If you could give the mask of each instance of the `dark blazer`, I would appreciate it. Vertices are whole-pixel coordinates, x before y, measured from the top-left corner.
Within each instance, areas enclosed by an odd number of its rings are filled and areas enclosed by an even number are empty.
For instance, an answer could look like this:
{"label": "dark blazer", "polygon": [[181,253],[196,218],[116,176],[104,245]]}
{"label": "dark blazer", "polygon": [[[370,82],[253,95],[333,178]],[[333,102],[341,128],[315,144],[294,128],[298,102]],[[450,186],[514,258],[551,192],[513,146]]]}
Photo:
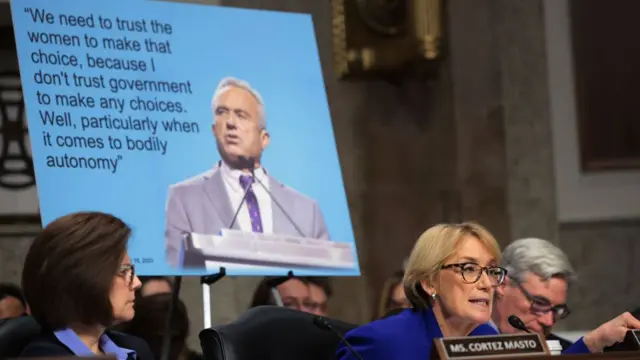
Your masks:
{"label": "dark blazer", "polygon": [[[345,338],[362,357],[367,360],[390,360],[394,359],[409,360],[423,360],[431,358],[433,339],[444,337],[431,309],[416,311],[410,309],[404,311],[399,314],[375,321],[353,330],[346,334]],[[488,335],[495,335],[498,331],[484,323],[473,330],[469,336]],[[336,359],[343,360],[353,360],[357,359],[342,342],[337,350]]]}
{"label": "dark blazer", "polygon": [[[75,356],[69,348],[59,341],[55,335],[51,332],[43,332],[43,334],[31,341],[22,352],[21,357],[41,357],[64,356]],[[137,356],[137,360],[156,360],[146,342],[139,338],[118,332],[112,331],[106,331],[107,336],[118,346],[135,351]]]}

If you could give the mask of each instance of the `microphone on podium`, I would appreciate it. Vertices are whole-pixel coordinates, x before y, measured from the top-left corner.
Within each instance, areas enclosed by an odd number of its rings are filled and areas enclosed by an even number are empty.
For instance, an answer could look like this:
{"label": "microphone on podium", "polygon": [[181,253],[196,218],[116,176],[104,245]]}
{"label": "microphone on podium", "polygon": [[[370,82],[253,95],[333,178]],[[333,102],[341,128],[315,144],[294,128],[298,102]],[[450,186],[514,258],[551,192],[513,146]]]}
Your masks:
{"label": "microphone on podium", "polygon": [[322,329],[331,331],[333,333],[340,339],[354,356],[360,360],[364,360],[361,356],[343,336],[340,332],[335,329],[331,325],[327,320],[327,319],[321,316],[314,316],[313,321],[314,325]]}
{"label": "microphone on podium", "polygon": [[[240,156],[238,160],[241,169],[248,169],[251,173],[250,182],[243,190],[243,196],[237,207],[234,211],[233,216],[226,229],[232,229],[237,221],[240,212],[247,199],[252,186],[256,179],[254,171],[255,163],[251,158]],[[182,251],[185,251],[184,258],[182,261],[182,266],[185,267],[204,268],[206,263],[206,258],[201,255],[197,255],[185,250]],[[222,235],[222,229],[219,228],[218,235]],[[191,248],[192,246],[182,245],[186,248],[187,247]]]}
{"label": "microphone on podium", "polygon": [[255,174],[255,160],[243,156],[239,156],[239,163],[241,168],[245,168],[249,170],[251,174],[251,178],[250,182],[246,187],[242,198],[238,206],[235,211],[231,221],[228,227],[230,230],[234,226],[238,216],[241,210],[247,199],[250,190],[256,179]]}
{"label": "microphone on podium", "polygon": [[508,317],[508,321],[511,326],[518,330],[525,331],[523,332],[531,333],[531,332],[526,326],[522,320],[517,316],[516,315],[512,315]]}
{"label": "microphone on podium", "polygon": [[239,156],[239,161],[243,168],[247,168],[250,170],[252,177],[252,184],[257,183],[266,191],[270,198],[276,206],[280,209],[287,219],[293,226],[301,237],[306,238],[308,237],[293,220],[289,213],[285,209],[280,203],[273,195],[269,189],[264,184],[260,179],[255,176],[255,166],[256,162],[254,158],[251,157]]}

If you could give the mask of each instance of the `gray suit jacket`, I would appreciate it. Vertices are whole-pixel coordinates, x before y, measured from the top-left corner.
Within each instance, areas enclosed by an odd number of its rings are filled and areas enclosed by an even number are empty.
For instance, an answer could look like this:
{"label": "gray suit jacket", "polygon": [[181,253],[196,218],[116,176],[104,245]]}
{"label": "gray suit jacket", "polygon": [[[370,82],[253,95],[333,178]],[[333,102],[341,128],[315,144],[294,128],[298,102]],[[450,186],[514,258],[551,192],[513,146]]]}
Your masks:
{"label": "gray suit jacket", "polygon": [[[189,233],[209,234],[216,235],[224,228],[228,228],[231,222],[236,209],[232,209],[231,203],[225,188],[219,166],[213,169],[179,183],[170,186],[166,208],[166,222],[165,233],[167,262],[174,267],[180,267],[179,260],[184,234]],[[321,211],[316,201],[286,186],[269,176],[270,191],[272,195],[296,225],[306,237],[320,239],[329,239],[329,234]],[[272,199],[273,223],[273,232],[299,236],[299,233],[280,207]],[[240,229],[236,221],[233,228]]]}

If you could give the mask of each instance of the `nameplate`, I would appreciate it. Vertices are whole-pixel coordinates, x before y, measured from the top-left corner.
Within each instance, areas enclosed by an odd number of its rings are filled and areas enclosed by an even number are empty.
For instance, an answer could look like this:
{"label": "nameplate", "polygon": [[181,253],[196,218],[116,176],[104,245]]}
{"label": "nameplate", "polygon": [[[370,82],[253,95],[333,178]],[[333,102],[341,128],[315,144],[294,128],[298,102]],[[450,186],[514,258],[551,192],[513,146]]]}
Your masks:
{"label": "nameplate", "polygon": [[537,334],[512,334],[509,335],[473,336],[465,337],[445,338],[435,339],[435,344],[440,360],[467,359],[476,359],[489,357],[493,358],[507,356],[511,357],[518,356],[522,356],[549,355],[549,351],[543,339]]}

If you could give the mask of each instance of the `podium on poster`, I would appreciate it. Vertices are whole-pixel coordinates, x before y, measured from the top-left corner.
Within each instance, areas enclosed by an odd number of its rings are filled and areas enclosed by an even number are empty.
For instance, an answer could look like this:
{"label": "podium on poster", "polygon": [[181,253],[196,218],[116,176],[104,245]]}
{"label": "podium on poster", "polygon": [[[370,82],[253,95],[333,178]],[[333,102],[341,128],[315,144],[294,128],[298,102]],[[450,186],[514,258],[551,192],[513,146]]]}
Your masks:
{"label": "podium on poster", "polygon": [[355,250],[353,244],[326,240],[321,240],[285,234],[265,234],[228,229],[224,229],[217,235],[212,235],[192,233],[186,235],[187,249],[191,252],[195,252],[204,260],[229,263],[235,263],[241,265],[253,265],[282,267],[287,269],[298,268],[350,269],[356,267]]}

